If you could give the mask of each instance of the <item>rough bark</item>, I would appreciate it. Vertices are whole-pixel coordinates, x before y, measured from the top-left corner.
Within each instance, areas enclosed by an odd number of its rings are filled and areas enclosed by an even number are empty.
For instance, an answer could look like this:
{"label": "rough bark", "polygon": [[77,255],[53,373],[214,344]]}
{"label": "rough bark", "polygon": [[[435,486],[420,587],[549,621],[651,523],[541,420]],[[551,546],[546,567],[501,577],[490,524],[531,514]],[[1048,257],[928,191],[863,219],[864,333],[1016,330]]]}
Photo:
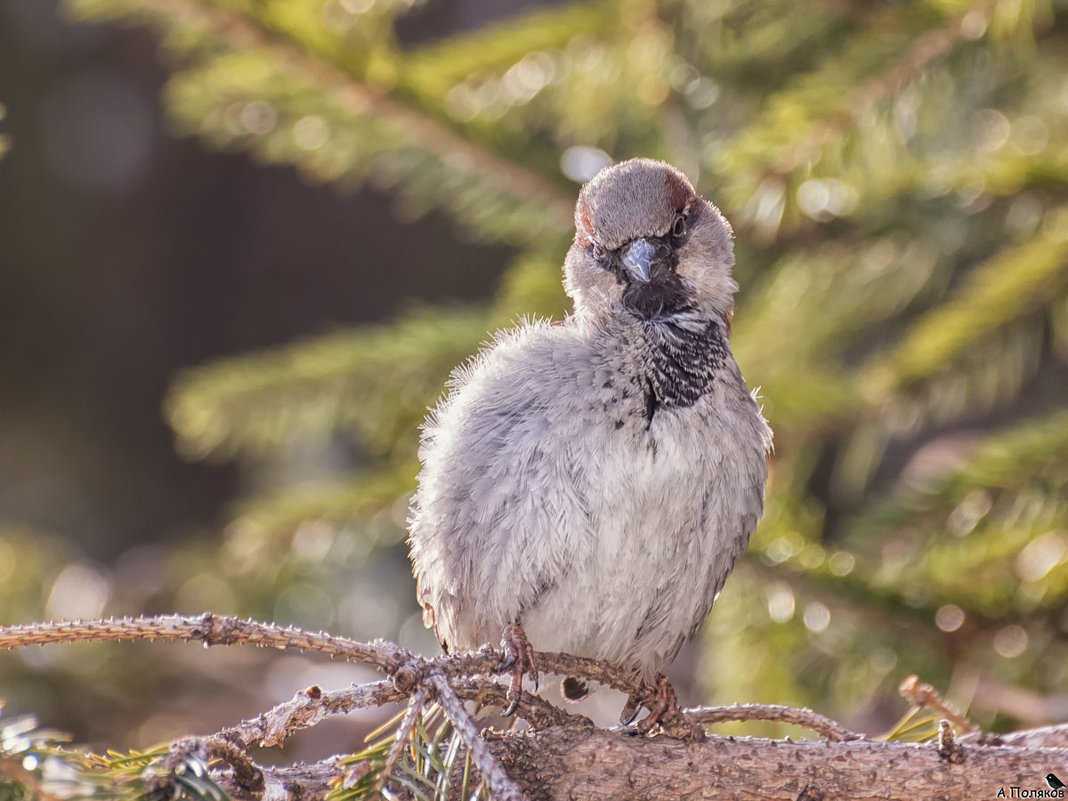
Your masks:
{"label": "rough bark", "polygon": [[[503,656],[492,649],[425,660],[389,642],[360,643],[336,636],[209,615],[38,624],[0,629],[0,648],[85,640],[161,639],[198,641],[208,645],[240,643],[312,651],[379,667],[388,679],[328,692],[314,685],[257,717],[208,736],[175,740],[168,754],[148,769],[154,790],[173,795],[186,765],[212,765],[211,774],[237,801],[317,801],[338,785],[379,770],[394,799],[413,797],[394,771],[406,748],[394,745],[383,763],[348,763],[336,756],[310,766],[269,767],[256,763],[250,754],[255,747],[280,746],[296,732],[353,709],[406,700],[411,707],[396,733],[400,741],[407,741],[419,711],[435,701],[453,725],[494,801],[599,801],[725,799],[752,801],[902,800],[906,799],[1065,798],[1064,790],[1051,790],[1044,777],[1052,773],[1068,779],[1068,723],[1001,735],[979,732],[969,720],[955,714],[931,687],[910,676],[901,687],[914,710],[926,708],[940,716],[937,741],[921,744],[869,740],[810,710],[761,705],[685,709],[686,721],[701,726],[734,720],[775,720],[804,726],[827,740],[802,742],[716,736],[692,742],[666,736],[642,737],[597,728],[589,721],[524,692],[516,714],[536,729],[525,732],[479,732],[462,701],[503,706],[506,690],[489,676],[498,671]],[[582,677],[630,693],[639,691],[631,676],[610,666],[564,654],[538,653],[537,662],[548,672]],[[39,778],[20,768],[6,771],[30,788]]]}
{"label": "rough bark", "polygon": [[1029,797],[1012,794],[1012,787],[1053,793],[1042,797],[1060,797],[1043,780],[1049,771],[1068,774],[1068,749],[964,744],[956,744],[959,762],[940,754],[936,743],[918,744],[864,740],[828,743],[709,736],[705,742],[687,743],[662,737],[640,738],[603,730],[556,727],[536,732],[491,734],[491,747],[529,801],[623,801],[725,799],[744,801],[816,801],[820,799],[968,801],[1001,797]]}

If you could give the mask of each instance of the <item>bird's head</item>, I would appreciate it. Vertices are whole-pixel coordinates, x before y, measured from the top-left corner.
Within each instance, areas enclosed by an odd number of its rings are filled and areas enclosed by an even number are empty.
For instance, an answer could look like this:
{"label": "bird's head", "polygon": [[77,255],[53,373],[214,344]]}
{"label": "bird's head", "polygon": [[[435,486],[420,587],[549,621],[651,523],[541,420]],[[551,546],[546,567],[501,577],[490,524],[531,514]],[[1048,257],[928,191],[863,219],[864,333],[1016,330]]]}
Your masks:
{"label": "bird's head", "polygon": [[574,301],[577,316],[594,319],[624,311],[648,320],[686,311],[729,320],[737,287],[730,274],[734,262],[731,228],[715,206],[699,197],[685,176],[666,163],[645,159],[633,159],[604,169],[581,189],[575,212],[576,236],[565,263],[565,288]]}

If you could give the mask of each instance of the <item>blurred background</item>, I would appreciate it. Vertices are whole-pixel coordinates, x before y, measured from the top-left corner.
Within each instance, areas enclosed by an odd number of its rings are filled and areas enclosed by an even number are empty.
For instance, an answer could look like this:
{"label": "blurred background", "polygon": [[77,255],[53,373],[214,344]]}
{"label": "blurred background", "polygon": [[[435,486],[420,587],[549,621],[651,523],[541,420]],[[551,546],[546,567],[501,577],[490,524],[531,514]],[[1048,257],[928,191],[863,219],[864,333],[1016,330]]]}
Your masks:
{"label": "blurred background", "polygon": [[[732,346],[777,435],[766,517],[697,641],[682,654],[671,674],[686,702],[806,704],[870,734],[888,730],[907,709],[896,688],[910,673],[936,685],[985,728],[1002,729],[1068,720],[1068,3],[1058,0],[760,0],[596,0],[574,3],[507,0],[0,0],[0,624],[59,618],[212,610],[437,651],[418,614],[403,541],[407,498],[415,482],[418,424],[451,370],[494,330],[530,313],[562,319],[569,307],[559,282],[577,187],[607,163],[640,154],[679,165],[735,225],[740,286]],[[136,747],[237,722],[315,682],[330,689],[368,676],[355,669],[294,655],[179,646],[102,644],[0,653],[0,698],[95,746]],[[294,741],[293,758],[356,749],[371,720],[349,719]],[[619,703],[605,691],[588,703],[614,717]]]}

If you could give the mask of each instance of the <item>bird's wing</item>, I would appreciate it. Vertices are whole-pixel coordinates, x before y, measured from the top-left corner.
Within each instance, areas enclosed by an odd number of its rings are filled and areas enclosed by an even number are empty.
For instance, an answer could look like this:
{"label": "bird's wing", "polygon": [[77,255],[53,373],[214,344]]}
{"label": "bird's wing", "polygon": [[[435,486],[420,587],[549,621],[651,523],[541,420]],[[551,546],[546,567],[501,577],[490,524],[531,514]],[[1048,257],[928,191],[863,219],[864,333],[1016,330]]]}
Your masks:
{"label": "bird's wing", "polygon": [[720,532],[712,535],[726,546],[709,566],[709,580],[705,585],[703,600],[697,607],[685,640],[691,639],[700,628],[738,558],[745,550],[761,516],[764,504],[764,492],[767,476],[767,457],[771,450],[772,434],[753,395],[746,389],[744,381],[735,366],[736,391],[729,401],[732,422],[730,433],[737,439],[732,449],[741,457],[735,463],[735,490],[724,493],[719,485],[710,485],[703,503],[703,512],[700,529],[708,534],[718,528]]}
{"label": "bird's wing", "polygon": [[450,393],[427,422],[420,453],[423,466],[410,520],[411,552],[425,619],[452,648],[473,648],[495,636],[567,573],[589,514],[581,463],[572,449],[581,424],[574,376],[567,364],[582,362],[567,350],[579,346],[566,328],[532,324],[499,339],[453,377]]}

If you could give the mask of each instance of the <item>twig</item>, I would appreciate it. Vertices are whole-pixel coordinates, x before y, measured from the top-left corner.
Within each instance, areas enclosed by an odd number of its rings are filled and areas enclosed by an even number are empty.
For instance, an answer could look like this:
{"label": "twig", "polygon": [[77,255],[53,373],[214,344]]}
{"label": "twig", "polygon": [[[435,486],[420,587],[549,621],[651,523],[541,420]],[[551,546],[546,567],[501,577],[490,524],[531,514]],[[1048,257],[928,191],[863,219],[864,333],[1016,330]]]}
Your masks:
{"label": "twig", "polygon": [[438,703],[449,718],[480,772],[494,801],[525,801],[524,797],[515,783],[504,771],[464,708],[463,703],[456,695],[442,671],[433,671],[427,679],[436,692]]}
{"label": "twig", "polygon": [[[278,705],[254,718],[220,731],[217,736],[241,743],[247,748],[280,746],[297,731],[313,727],[329,716],[346,713],[355,709],[364,709],[407,700],[409,694],[398,690],[389,679],[326,692],[316,685],[297,692],[293,699]],[[539,728],[555,725],[592,726],[592,722],[584,716],[568,713],[536,695],[524,693],[517,715]],[[505,689],[491,678],[471,676],[450,680],[454,690],[462,700],[503,707],[507,703]]]}
{"label": "twig", "polygon": [[[328,715],[403,700],[414,694],[429,674],[437,672],[453,680],[495,673],[501,657],[493,648],[427,660],[384,640],[364,643],[330,635],[206,614],[198,616],[169,616],[39,624],[0,629],[0,648],[89,640],[117,640],[160,639],[200,641],[207,645],[240,643],[317,652],[375,666],[387,672],[393,679],[326,693],[314,686],[298,693],[294,699],[220,734],[251,746],[279,745],[295,731],[313,726]],[[553,652],[537,653],[537,660],[545,672],[579,676],[630,694],[640,691],[640,683],[631,673],[588,658]],[[758,718],[798,723],[833,739],[849,739],[853,733],[808,710],[789,712],[787,707],[748,706],[729,712],[721,710],[697,710],[699,723]],[[573,717],[536,697],[523,693],[523,717],[536,724],[563,724]],[[501,689],[491,681],[468,678],[465,682],[456,682],[455,692],[463,698],[497,702]]]}
{"label": "twig", "polygon": [[[517,716],[527,721],[535,728],[546,728],[550,726],[593,727],[593,722],[583,715],[566,711],[535,694],[524,692],[517,708]],[[485,706],[492,706],[503,709],[508,703],[507,688],[496,682],[482,677],[466,677],[459,679],[451,679],[450,682],[459,697],[467,701],[475,701]]]}
{"label": "twig", "polygon": [[915,707],[932,709],[950,721],[964,732],[978,731],[979,727],[975,724],[950,708],[931,685],[921,682],[917,676],[911,675],[902,682],[899,687],[899,693]]}
{"label": "twig", "polygon": [[195,759],[207,766],[213,759],[218,759],[231,769],[233,781],[246,795],[257,796],[264,791],[264,778],[263,769],[251,759],[243,746],[219,735],[210,735],[205,737],[187,737],[174,741],[171,745],[169,754],[160,762],[157,774],[154,778],[153,784],[160,785],[170,783],[183,764]]}
{"label": "twig", "polygon": [[[255,797],[255,801],[309,801],[313,799],[323,799],[331,789],[335,787],[339,776],[339,757],[332,757],[311,765],[299,764],[275,767],[263,766],[264,788],[262,794]],[[219,777],[219,783],[232,798],[241,799],[252,798],[234,782],[230,774],[222,773]]]}
{"label": "twig", "polygon": [[863,735],[847,729],[832,719],[806,708],[795,708],[778,705],[750,704],[728,706],[687,708],[682,712],[693,722],[705,725],[736,721],[768,721],[785,723],[800,726],[820,734],[831,741],[845,741],[862,739]]}
{"label": "twig", "polygon": [[[90,639],[187,639],[212,644],[244,643],[300,648],[377,666],[391,674],[387,679],[328,693],[313,685],[261,716],[210,736],[177,740],[157,768],[168,771],[154,779],[162,787],[177,780],[184,763],[222,762],[211,768],[211,777],[240,801],[309,801],[346,781],[338,756],[309,766],[263,767],[249,758],[248,749],[259,744],[280,744],[294,731],[353,708],[408,700],[409,706],[382,769],[387,783],[424,703],[433,697],[448,717],[495,801],[522,801],[524,791],[532,797],[580,799],[640,799],[663,796],[666,781],[679,797],[696,797],[713,784],[726,795],[752,797],[741,790],[759,785],[762,799],[797,799],[800,787],[807,798],[868,797],[873,773],[892,769],[895,781],[878,793],[897,800],[916,797],[918,787],[933,792],[949,785],[962,790],[962,797],[973,797],[997,778],[1019,784],[1068,758],[1068,724],[997,737],[975,733],[957,738],[949,720],[966,729],[973,724],[948,709],[934,689],[912,678],[902,691],[915,704],[945,713],[937,744],[882,743],[867,739],[810,710],[767,705],[697,708],[685,711],[692,724],[705,725],[730,720],[770,720],[805,726],[835,742],[788,742],[750,738],[710,737],[706,743],[684,742],[666,737],[634,738],[594,728],[585,718],[569,714],[526,692],[521,696],[520,716],[539,725],[533,732],[481,734],[463,704],[465,698],[500,705],[505,701],[505,687],[486,677],[500,665],[500,654],[488,647],[472,653],[426,660],[388,642],[367,643],[233,619],[205,615],[65,623],[0,629],[0,647]],[[547,671],[580,676],[629,691],[637,682],[632,675],[587,659],[549,653],[537,657]],[[357,779],[373,767],[365,762],[354,767],[348,777]],[[774,771],[764,768],[774,758]]]}
{"label": "twig", "polygon": [[236,726],[220,731],[219,735],[241,742],[247,747],[259,746],[266,747],[280,746],[297,731],[313,727],[331,715],[347,713],[352,710],[375,707],[390,703],[403,701],[407,696],[396,689],[391,680],[382,681],[352,686],[339,690],[326,692],[315,686],[299,691],[292,700],[282,703],[252,719],[244,721]]}
{"label": "twig", "polygon": [[408,739],[417,719],[421,712],[428,693],[426,686],[419,689],[411,698],[406,712],[394,734],[394,739],[384,764],[375,783],[372,795],[379,795],[386,785],[402,753],[408,745]]}
{"label": "twig", "polygon": [[[365,643],[321,632],[313,634],[294,627],[284,627],[206,613],[198,616],[175,615],[99,620],[40,623],[23,626],[0,627],[0,649],[81,641],[122,640],[178,640],[202,642],[206,645],[250,644],[258,647],[289,648],[319,653],[377,667],[391,676],[395,687],[405,698],[413,692],[427,673],[438,669],[450,678],[495,673],[501,660],[501,654],[488,646],[477,651],[426,660],[390,642],[379,640]],[[536,655],[543,672],[581,676],[626,693],[639,690],[639,682],[631,673],[588,658],[546,651]]]}
{"label": "twig", "polygon": [[203,642],[207,646],[218,645],[249,644],[261,647],[288,648],[317,652],[375,666],[392,673],[412,659],[412,655],[398,646],[382,640],[366,643],[324,633],[310,633],[294,627],[285,627],[207,613],[196,616],[164,615],[160,616],[81,621],[55,622],[0,628],[0,649],[81,641],[131,640],[179,640]]}
{"label": "twig", "polygon": [[[427,676],[436,671],[453,680],[458,697],[497,702],[502,689],[489,680],[469,678],[495,673],[501,657],[493,648],[427,660],[386,641],[363,643],[326,634],[205,614],[198,616],[175,616],[40,624],[0,629],[0,648],[85,640],[177,639],[203,642],[207,645],[240,643],[317,652],[375,666],[389,673],[393,679],[325,693],[317,685],[298,693],[294,699],[220,734],[247,745],[280,745],[293,731],[313,726],[328,715],[407,699],[418,690]],[[728,708],[692,710],[699,724],[728,720],[769,719],[805,726],[832,739],[850,739],[854,734],[812,711],[757,705]],[[628,672],[588,658],[547,651],[536,656],[544,672],[579,676],[630,694],[640,690],[640,683]],[[573,717],[531,694],[523,693],[523,715],[533,723],[560,724]]]}

